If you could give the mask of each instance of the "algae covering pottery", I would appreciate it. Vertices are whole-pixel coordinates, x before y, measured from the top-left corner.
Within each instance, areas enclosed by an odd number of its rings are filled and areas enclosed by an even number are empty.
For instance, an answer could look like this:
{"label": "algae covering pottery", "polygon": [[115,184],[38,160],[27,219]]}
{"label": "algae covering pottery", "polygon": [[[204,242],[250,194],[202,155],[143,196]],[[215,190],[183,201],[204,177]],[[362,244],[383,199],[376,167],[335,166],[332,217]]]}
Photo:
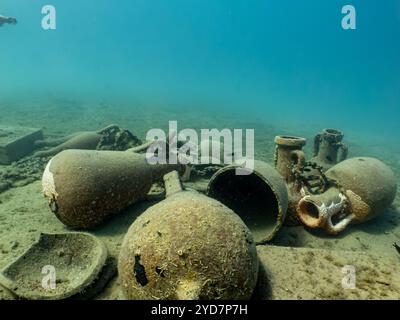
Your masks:
{"label": "algae covering pottery", "polygon": [[53,147],[49,149],[35,152],[35,157],[45,157],[54,155],[62,151],[71,149],[92,150],[118,150],[120,151],[128,149],[141,144],[141,141],[129,131],[121,128],[113,124],[97,131],[92,131],[78,132],[62,138],[50,140],[39,140],[34,143],[38,147]]}
{"label": "algae covering pottery", "polygon": [[295,171],[301,171],[306,164],[306,159],[305,154],[302,149],[306,144],[306,139],[301,137],[280,135],[275,137],[275,167],[287,183],[288,194],[289,200],[287,213],[285,221],[286,225],[292,226],[300,224],[297,217],[296,211],[296,207],[301,197],[300,192],[302,185],[295,174]]}
{"label": "algae covering pottery", "polygon": [[325,192],[321,194],[311,195],[305,195],[301,200],[298,205],[297,211],[300,218],[304,224],[312,228],[320,228],[324,229],[331,234],[336,234],[342,231],[351,223],[361,223],[367,221],[384,212],[392,203],[395,197],[397,188],[396,181],[393,171],[385,164],[378,159],[366,157],[358,157],[343,161],[330,169],[326,173],[326,177],[332,182],[332,186]]}
{"label": "algae covering pottery", "polygon": [[348,154],[348,147],[342,142],[344,135],[341,131],[334,129],[324,129],[321,133],[317,134],[314,139],[314,156],[311,161],[315,162],[318,165],[325,171],[329,169],[336,164],[346,159]]}
{"label": "algae covering pottery", "polygon": [[251,231],[257,244],[268,242],[275,236],[283,224],[288,206],[288,195],[285,181],[273,167],[263,161],[255,160],[253,173],[246,175],[236,175],[236,169],[240,168],[241,164],[232,164],[221,169],[213,175],[208,185],[207,191],[207,195],[223,203],[237,213]]}
{"label": "algae covering pottery", "polygon": [[302,149],[306,144],[306,139],[301,137],[291,136],[276,136],[275,139],[276,148],[275,149],[275,166],[278,172],[283,176],[287,183],[295,182],[295,177],[292,170],[292,166],[295,165],[303,166],[305,163],[305,155]]}
{"label": "algae covering pottery", "polygon": [[[92,284],[94,280],[98,277],[106,261],[107,255],[107,250],[104,244],[94,236],[84,233],[66,233],[62,234],[41,234],[37,242],[33,243],[29,249],[12,263],[4,268],[0,274],[0,284],[17,296],[24,299],[39,300],[58,300],[68,298],[82,292]],[[51,284],[49,275],[52,269],[54,270],[54,277],[55,283]]]}
{"label": "algae covering pottery", "polygon": [[49,201],[50,208],[63,223],[71,228],[87,229],[97,226],[114,214],[134,203],[145,198],[151,187],[152,183],[162,178],[163,174],[181,167],[180,165],[151,165],[146,162],[146,155],[132,152],[113,151],[67,150],[58,154],[49,161],[43,174],[42,182],[44,195]]}
{"label": "algae covering pottery", "polygon": [[258,272],[258,260],[255,243],[250,232],[239,216],[220,202],[194,191],[182,191],[176,171],[165,175],[167,195],[166,199],[146,210],[130,227],[123,241],[119,257],[118,268],[123,292],[126,299],[177,299],[181,300],[196,299],[250,299],[256,283]]}

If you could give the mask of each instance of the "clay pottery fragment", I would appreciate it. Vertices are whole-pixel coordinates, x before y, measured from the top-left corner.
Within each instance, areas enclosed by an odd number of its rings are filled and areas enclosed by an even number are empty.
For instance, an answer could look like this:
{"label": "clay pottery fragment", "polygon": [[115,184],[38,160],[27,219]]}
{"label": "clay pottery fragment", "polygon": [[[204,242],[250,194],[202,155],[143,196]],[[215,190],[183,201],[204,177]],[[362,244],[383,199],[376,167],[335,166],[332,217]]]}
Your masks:
{"label": "clay pottery fragment", "polygon": [[0,284],[20,298],[35,300],[55,300],[66,299],[82,292],[92,284],[95,279],[99,276],[107,257],[107,250],[104,244],[94,236],[84,233],[65,233],[61,234],[40,234],[39,240],[32,244],[28,250],[13,262],[4,268],[0,274]]}

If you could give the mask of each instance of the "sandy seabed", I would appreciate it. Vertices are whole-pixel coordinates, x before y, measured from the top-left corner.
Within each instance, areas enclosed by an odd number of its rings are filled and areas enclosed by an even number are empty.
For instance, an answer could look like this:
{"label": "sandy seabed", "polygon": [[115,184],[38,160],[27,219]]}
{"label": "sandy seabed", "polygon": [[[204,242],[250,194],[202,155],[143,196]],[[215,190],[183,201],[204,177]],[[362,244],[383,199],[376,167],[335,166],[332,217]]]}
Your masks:
{"label": "sandy seabed", "polygon": [[[361,225],[350,227],[338,236],[328,236],[316,231],[307,230],[303,227],[284,227],[270,246],[257,246],[261,264],[259,282],[254,294],[254,299],[400,299],[400,255],[392,245],[395,241],[400,242],[400,199],[398,193],[393,206],[373,220]],[[77,131],[96,130],[113,122],[127,129],[143,140],[149,128],[168,128],[168,120],[178,120],[179,126],[197,129],[204,128],[256,128],[256,158],[272,163],[274,148],[273,137],[278,134],[289,134],[307,137],[309,145],[304,149],[310,157],[312,136],[324,128],[307,129],[273,125],[259,121],[253,122],[238,121],[236,116],[196,114],[193,110],[186,113],[172,109],[141,107],[134,110],[128,107],[111,105],[107,103],[93,104],[82,104],[72,101],[60,101],[42,105],[31,105],[28,111],[24,104],[17,104],[12,107],[0,106],[1,114],[7,114],[7,124],[44,128],[44,134],[49,137],[56,137]],[[51,233],[69,231],[52,213],[42,195],[40,181],[35,177],[0,194],[0,268],[2,268],[24,252],[37,237],[40,232]],[[103,240],[109,251],[110,256],[117,259],[121,243],[126,232],[134,219],[155,202],[141,202],[120,213],[105,224],[91,233]],[[392,167],[399,181],[400,165],[398,150],[393,150],[373,141],[355,141],[349,133],[345,138],[350,150],[350,156],[376,156]],[[121,299],[118,278],[116,274],[105,288],[95,297],[99,299]],[[345,275],[341,270],[346,264],[356,267],[356,289],[343,289],[342,282]],[[187,185],[203,191],[207,181],[201,180]],[[14,298],[5,290],[0,288],[0,299]],[[0,171],[7,170],[8,166],[0,166]]]}

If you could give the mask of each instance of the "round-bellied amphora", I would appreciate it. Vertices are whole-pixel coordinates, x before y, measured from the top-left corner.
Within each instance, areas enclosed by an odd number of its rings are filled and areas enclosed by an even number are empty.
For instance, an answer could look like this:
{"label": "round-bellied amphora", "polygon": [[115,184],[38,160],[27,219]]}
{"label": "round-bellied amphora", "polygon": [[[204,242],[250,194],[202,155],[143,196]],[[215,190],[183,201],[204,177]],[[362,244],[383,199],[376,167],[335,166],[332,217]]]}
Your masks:
{"label": "round-bellied amphora", "polygon": [[395,197],[397,188],[396,181],[393,171],[385,164],[378,159],[366,157],[359,157],[346,160],[334,166],[326,172],[326,176],[331,183],[331,187],[322,194],[310,195],[305,195],[300,201],[297,209],[299,217],[304,224],[312,228],[322,228],[331,234],[336,234],[342,231],[351,223],[361,223],[370,220],[387,209],[392,203]]}
{"label": "round-bellied amphora", "polygon": [[250,232],[238,215],[221,203],[195,191],[183,190],[176,172],[172,172],[164,176],[167,198],[146,210],[131,226],[124,238],[119,257],[118,268],[125,299],[250,299],[256,283],[258,272],[258,260],[255,243]]}

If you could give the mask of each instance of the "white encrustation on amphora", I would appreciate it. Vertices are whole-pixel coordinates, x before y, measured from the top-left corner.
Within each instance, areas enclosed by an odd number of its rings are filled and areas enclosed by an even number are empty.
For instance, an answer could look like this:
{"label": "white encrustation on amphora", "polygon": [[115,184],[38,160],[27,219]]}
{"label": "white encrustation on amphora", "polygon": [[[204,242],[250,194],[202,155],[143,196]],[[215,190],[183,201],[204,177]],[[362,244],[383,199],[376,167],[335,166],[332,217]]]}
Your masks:
{"label": "white encrustation on amphora", "polygon": [[299,202],[297,208],[297,212],[300,219],[305,225],[311,228],[323,228],[327,233],[335,235],[342,231],[350,224],[357,224],[370,220],[387,209],[392,203],[395,197],[397,188],[396,181],[393,171],[385,164],[378,159],[367,157],[357,157],[338,163],[326,172],[326,176],[329,180],[334,182],[331,187],[323,193],[314,195],[308,194],[303,190],[303,197]]}
{"label": "white encrustation on amphora", "polygon": [[145,198],[151,188],[152,184],[162,179],[165,173],[176,170],[184,171],[184,166],[177,164],[160,164],[152,165],[148,163],[146,155],[128,151],[111,151],[77,150],[72,149],[60,152],[49,161],[43,173],[42,182],[44,196],[48,199],[50,208],[60,221],[70,228],[75,229],[91,229],[99,225],[129,206]]}

